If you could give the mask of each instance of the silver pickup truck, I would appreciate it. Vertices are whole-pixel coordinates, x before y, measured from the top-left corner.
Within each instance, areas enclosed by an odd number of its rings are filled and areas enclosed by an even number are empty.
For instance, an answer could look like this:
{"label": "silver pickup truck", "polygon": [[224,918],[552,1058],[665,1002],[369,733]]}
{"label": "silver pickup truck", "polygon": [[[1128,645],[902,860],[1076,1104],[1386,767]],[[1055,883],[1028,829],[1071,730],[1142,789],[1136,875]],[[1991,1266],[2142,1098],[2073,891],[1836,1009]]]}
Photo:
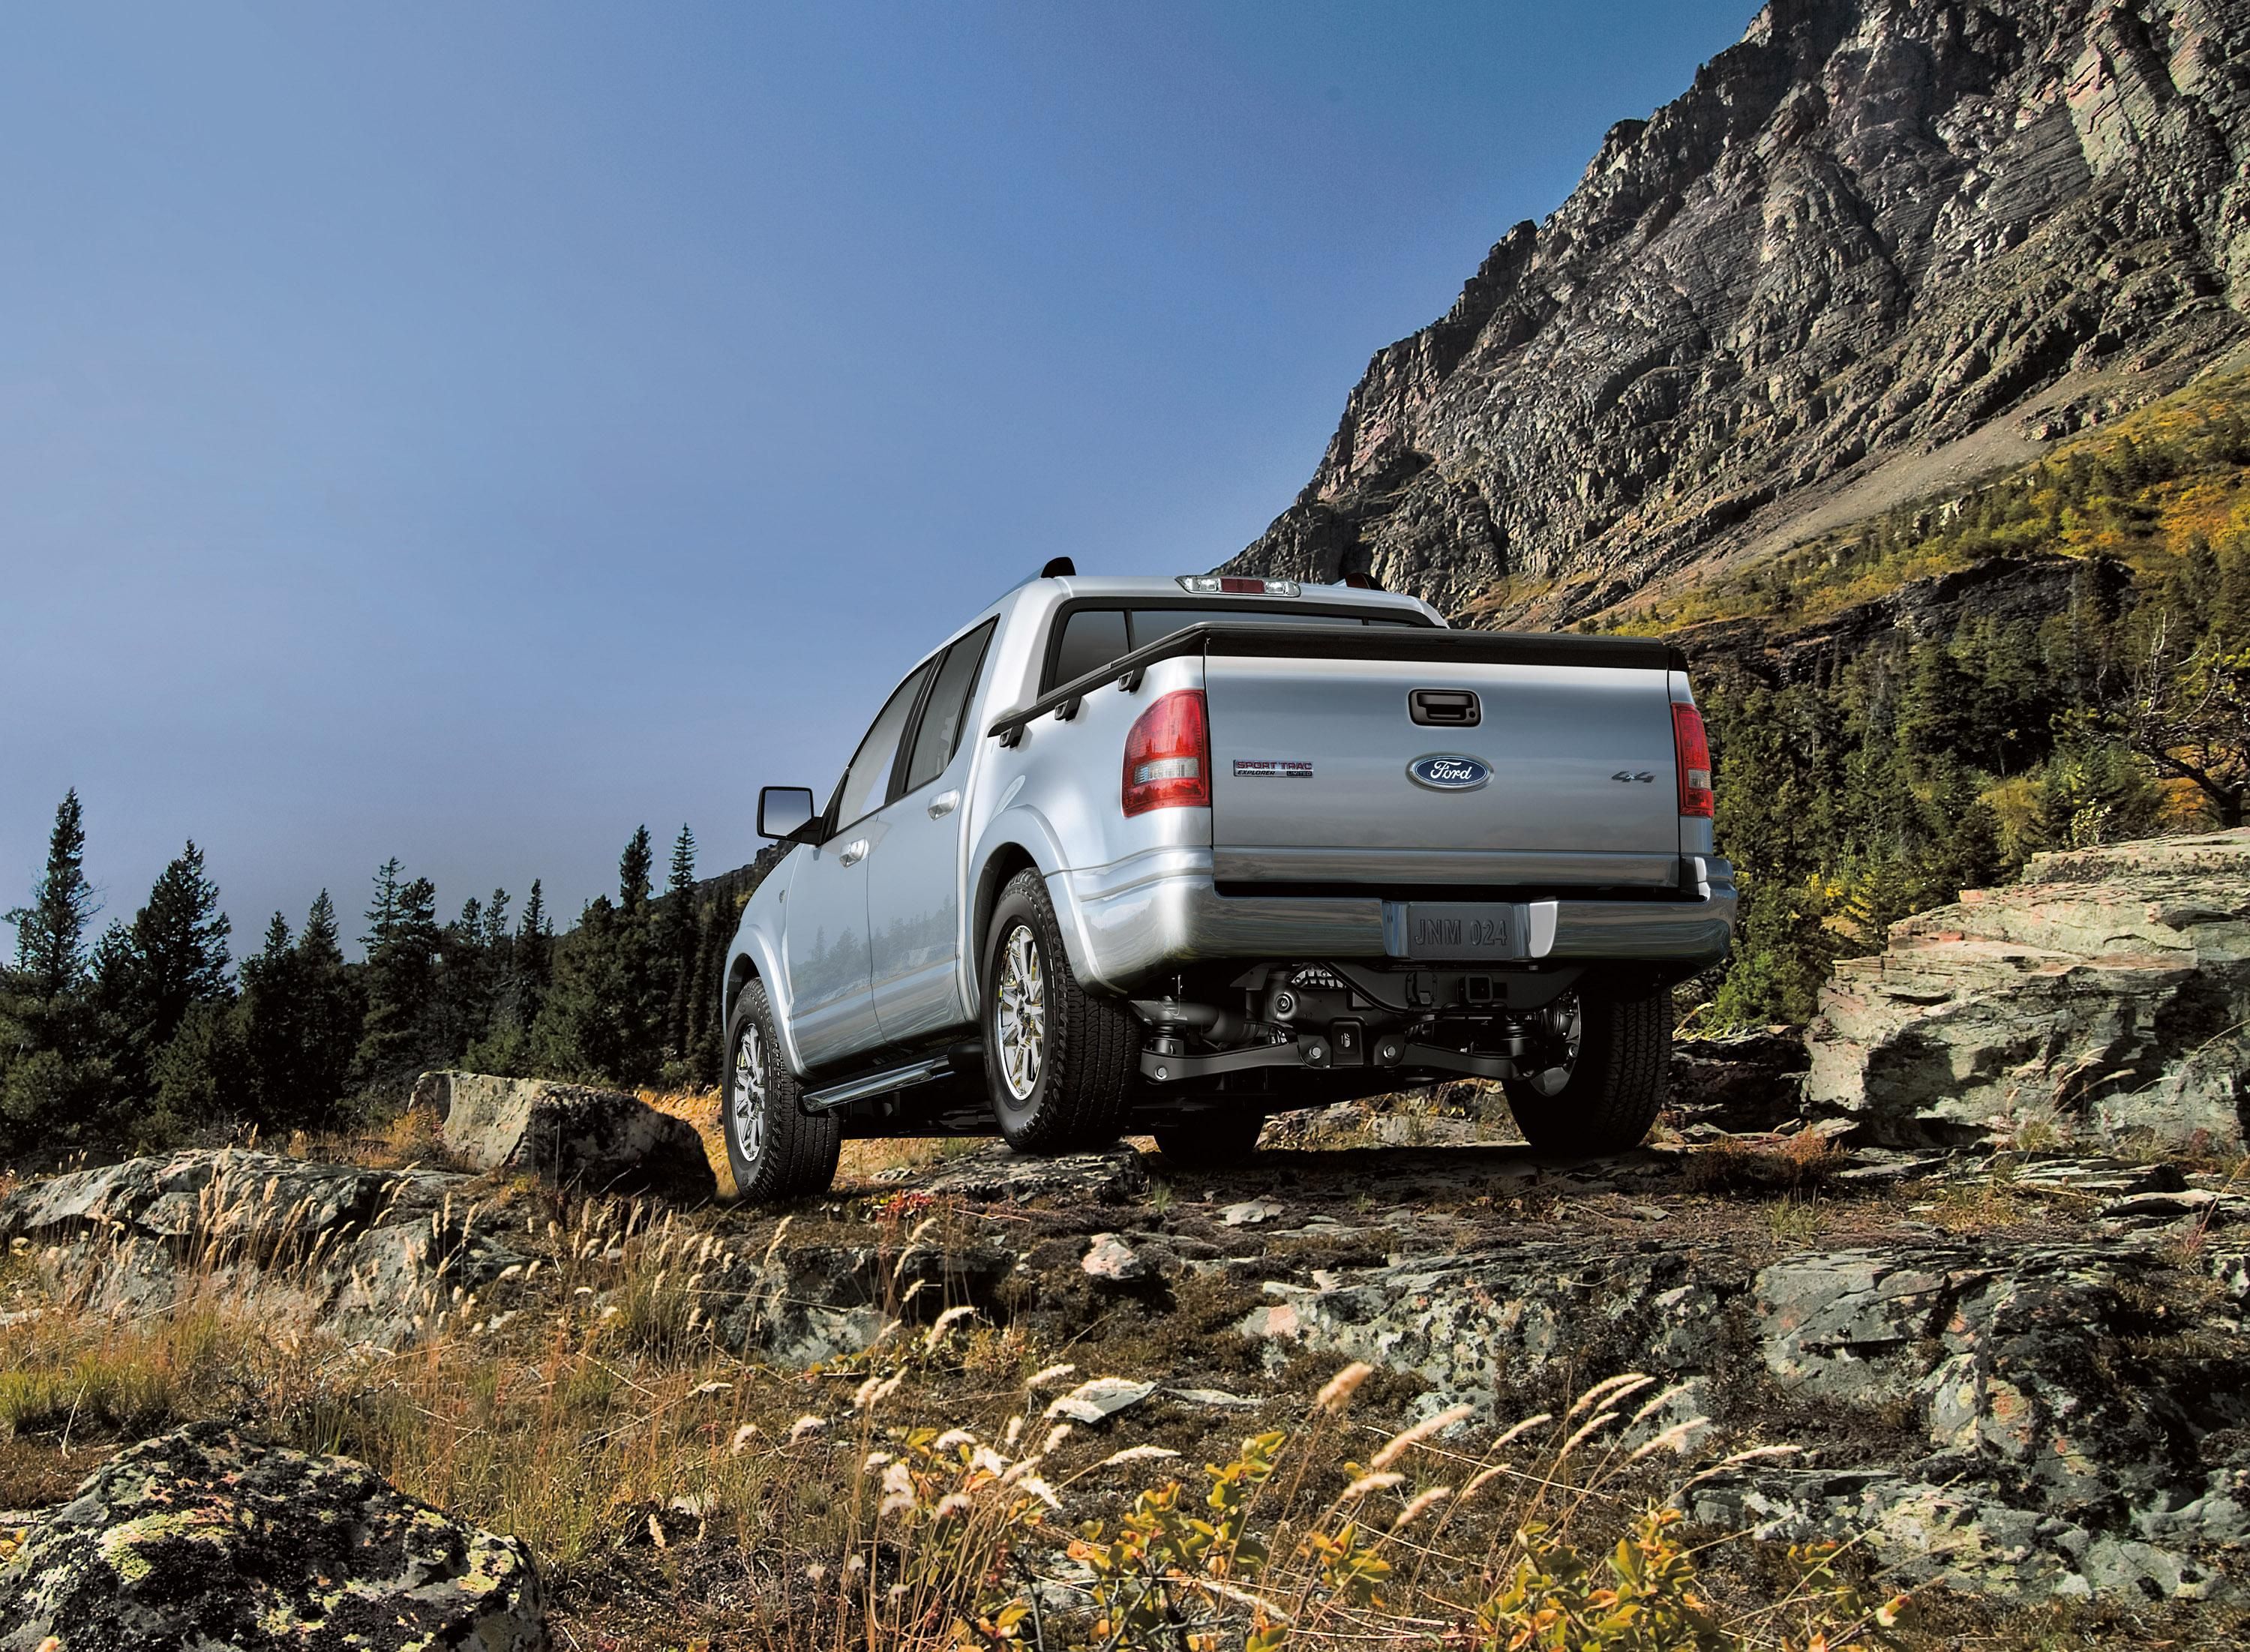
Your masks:
{"label": "silver pickup truck", "polygon": [[844,1137],[997,1132],[1024,1152],[1066,1151],[1146,1130],[1168,1157],[1210,1163],[1249,1153],[1266,1114],[1466,1075],[1500,1080],[1527,1139],[1557,1153],[1614,1151],[1643,1137],[1662,1098],[1675,982],[1724,957],[1736,903],[1731,868],[1714,854],[1709,755],[1680,655],[1659,641],[1451,630],[1426,603],[1377,590],[1226,577],[1081,579],[1059,560],[979,614],[913,668],[885,702],[824,807],[808,788],[765,788],[758,829],[790,845],[748,902],[730,952],[723,1007],[732,1059],[724,1127],[736,1184],[749,1199],[786,1199],[828,1186]]}

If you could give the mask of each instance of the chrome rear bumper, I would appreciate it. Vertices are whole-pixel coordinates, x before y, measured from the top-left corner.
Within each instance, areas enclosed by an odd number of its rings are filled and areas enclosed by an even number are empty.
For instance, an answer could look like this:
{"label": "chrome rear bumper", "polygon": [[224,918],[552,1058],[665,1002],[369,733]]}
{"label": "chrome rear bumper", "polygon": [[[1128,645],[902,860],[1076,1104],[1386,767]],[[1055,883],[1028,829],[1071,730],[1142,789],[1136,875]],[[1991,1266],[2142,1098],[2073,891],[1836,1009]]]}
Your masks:
{"label": "chrome rear bumper", "polygon": [[[1189,963],[1225,959],[1382,958],[1397,954],[1386,942],[1385,901],[1379,898],[1219,894],[1210,849],[1169,848],[1148,851],[1106,867],[1053,874],[1046,880],[1075,972],[1082,981],[1116,992],[1132,991],[1151,976]],[[1516,933],[1527,937],[1526,960],[1651,961],[1701,967],[1725,957],[1736,903],[1732,869],[1725,860],[1695,856],[1696,894],[1678,899],[1578,900],[1562,898],[1524,902]]]}

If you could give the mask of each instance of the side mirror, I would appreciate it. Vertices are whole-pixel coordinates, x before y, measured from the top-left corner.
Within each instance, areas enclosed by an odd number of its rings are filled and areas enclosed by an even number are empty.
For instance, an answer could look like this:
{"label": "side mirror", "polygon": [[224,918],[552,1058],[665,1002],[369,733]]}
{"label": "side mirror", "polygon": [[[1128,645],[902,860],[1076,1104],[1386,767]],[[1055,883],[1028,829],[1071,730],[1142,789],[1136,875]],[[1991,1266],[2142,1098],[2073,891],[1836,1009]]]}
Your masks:
{"label": "side mirror", "polygon": [[814,795],[809,788],[767,787],[760,789],[756,829],[761,836],[771,839],[786,839],[797,833],[815,817]]}

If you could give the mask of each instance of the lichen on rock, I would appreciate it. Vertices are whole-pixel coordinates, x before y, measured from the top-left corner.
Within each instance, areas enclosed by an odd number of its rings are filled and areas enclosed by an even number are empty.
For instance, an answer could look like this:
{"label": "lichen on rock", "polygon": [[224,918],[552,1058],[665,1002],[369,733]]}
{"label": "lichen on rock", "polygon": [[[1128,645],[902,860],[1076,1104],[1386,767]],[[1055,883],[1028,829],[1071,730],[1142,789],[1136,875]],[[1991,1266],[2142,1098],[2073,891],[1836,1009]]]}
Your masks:
{"label": "lichen on rock", "polygon": [[362,1463],[263,1445],[220,1423],[194,1424],[123,1450],[82,1484],[72,1500],[47,1512],[0,1571],[0,1652],[35,1652],[55,1635],[62,1647],[130,1652],[226,1648],[237,1652],[541,1652],[548,1647],[541,1583],[528,1552],[518,1542],[465,1526],[399,1493]]}

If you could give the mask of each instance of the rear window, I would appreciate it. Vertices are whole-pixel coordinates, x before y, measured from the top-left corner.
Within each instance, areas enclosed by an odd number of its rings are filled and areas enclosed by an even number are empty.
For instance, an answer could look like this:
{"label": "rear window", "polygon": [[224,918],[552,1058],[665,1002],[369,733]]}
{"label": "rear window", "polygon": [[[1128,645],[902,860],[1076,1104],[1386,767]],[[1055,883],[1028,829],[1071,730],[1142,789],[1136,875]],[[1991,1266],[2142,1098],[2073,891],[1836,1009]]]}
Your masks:
{"label": "rear window", "polygon": [[1204,605],[1137,608],[1080,608],[1067,613],[1052,650],[1044,688],[1049,689],[1099,670],[1128,652],[1150,644],[1196,623],[1224,620],[1226,623],[1411,627],[1427,623],[1411,616],[1368,615],[1325,610],[1255,609],[1219,602]]}

